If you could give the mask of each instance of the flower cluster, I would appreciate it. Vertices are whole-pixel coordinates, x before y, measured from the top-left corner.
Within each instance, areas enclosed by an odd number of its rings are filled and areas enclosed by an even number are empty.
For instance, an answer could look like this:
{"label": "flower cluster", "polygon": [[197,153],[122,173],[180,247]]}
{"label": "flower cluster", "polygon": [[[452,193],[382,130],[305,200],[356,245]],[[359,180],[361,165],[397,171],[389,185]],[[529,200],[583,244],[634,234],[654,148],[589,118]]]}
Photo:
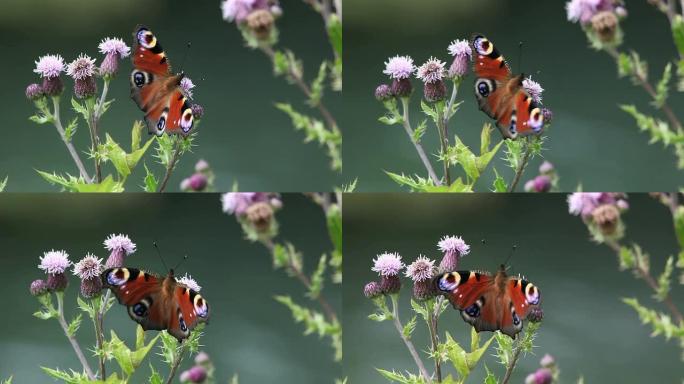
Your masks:
{"label": "flower cluster", "polygon": [[189,369],[181,373],[179,378],[181,383],[205,383],[213,380],[214,372],[214,366],[209,356],[206,352],[202,351],[195,356],[194,363],[196,364]]}
{"label": "flower cluster", "polygon": [[86,298],[92,298],[98,296],[101,292],[103,287],[100,275],[103,270],[102,261],[103,260],[91,254],[87,254],[84,258],[74,265],[73,273],[81,279],[81,288],[80,286],[81,295]]}
{"label": "flower cluster", "polygon": [[620,0],[572,0],[566,3],[567,19],[572,22],[579,22],[589,35],[591,41],[595,35],[602,43],[615,43],[619,42],[619,20],[626,17],[627,13],[626,9]]}
{"label": "flower cluster", "polygon": [[241,28],[245,28],[251,32],[254,36],[261,40],[264,40],[271,36],[275,19],[282,15],[282,10],[279,5],[277,0],[224,0],[221,4],[223,19],[229,22],[235,22]]}
{"label": "flower cluster", "polygon": [[261,236],[269,235],[274,236],[277,231],[277,223],[274,219],[274,212],[282,207],[282,202],[277,194],[261,192],[230,192],[222,195],[221,199],[223,211],[228,214],[234,215],[242,225],[249,238],[256,239]]}
{"label": "flower cluster", "polygon": [[621,213],[625,211],[629,208],[626,195],[622,193],[598,192],[576,192],[568,196],[569,213],[577,216],[581,216],[591,231],[595,240],[601,242],[606,238],[619,239],[622,235],[622,230]]}
{"label": "flower cluster", "polygon": [[436,296],[432,283],[433,278],[437,273],[450,272],[457,269],[459,258],[466,255],[470,252],[470,247],[460,236],[444,236],[437,244],[438,249],[444,254],[438,268],[435,265],[435,261],[420,254],[412,263],[407,266],[402,262],[402,257],[397,253],[387,252],[377,255],[373,262],[372,271],[379,273],[380,281],[371,281],[364,286],[364,295],[368,298],[374,298],[382,295],[397,294],[401,288],[400,274],[405,269],[404,275],[412,280],[413,286],[413,297],[418,301],[424,301]]}
{"label": "flower cluster", "polygon": [[180,190],[188,192],[207,192],[212,190],[215,176],[208,162],[202,159],[200,159],[195,165],[195,173],[189,177],[183,179],[180,185]]}
{"label": "flower cluster", "polygon": [[557,186],[558,181],[558,177],[554,165],[548,161],[544,161],[539,168],[539,172],[540,174],[526,183],[524,189],[528,192],[533,192],[540,193],[549,192]]}
{"label": "flower cluster", "polygon": [[554,358],[550,354],[545,354],[540,361],[540,365],[541,367],[534,372],[528,375],[525,380],[525,384],[551,384],[558,381],[558,377],[559,371]]}

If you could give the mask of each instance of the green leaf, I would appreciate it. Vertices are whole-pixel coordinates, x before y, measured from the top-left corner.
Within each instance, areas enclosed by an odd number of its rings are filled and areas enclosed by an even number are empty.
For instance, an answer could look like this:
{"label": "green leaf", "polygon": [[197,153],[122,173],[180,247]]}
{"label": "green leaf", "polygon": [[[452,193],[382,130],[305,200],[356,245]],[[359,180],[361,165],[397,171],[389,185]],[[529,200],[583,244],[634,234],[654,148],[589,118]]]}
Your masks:
{"label": "green leaf", "polygon": [[431,319],[430,313],[429,313],[428,309],[424,307],[424,306],[413,299],[411,299],[411,306],[414,311],[415,312],[423,317],[423,318],[425,322],[429,322]]}
{"label": "green leaf", "polygon": [[40,113],[35,114],[29,117],[29,120],[38,124],[43,124],[50,123],[54,121],[52,116]]}
{"label": "green leaf", "polygon": [[621,270],[631,269],[635,267],[636,263],[634,254],[631,249],[625,247],[621,247],[619,254],[619,261]]}
{"label": "green leaf", "polygon": [[314,107],[318,105],[323,95],[324,87],[324,83],[326,78],[327,62],[324,62],[320,65],[318,73],[311,85],[311,94],[307,102],[310,106]]}
{"label": "green leaf", "polygon": [[386,114],[378,119],[384,124],[388,125],[403,124],[403,118],[398,109],[398,106],[396,98],[393,98],[382,102],[386,110]]}
{"label": "green leaf", "polygon": [[327,263],[327,256],[324,254],[320,257],[318,265],[316,269],[312,275],[310,281],[311,282],[307,296],[312,299],[318,298],[323,288],[324,282],[324,274],[326,269]]}
{"label": "green leaf", "polygon": [[417,323],[417,317],[415,314],[411,319],[410,321],[405,324],[402,332],[403,336],[407,339],[410,339],[412,334],[416,327]]}
{"label": "green leaf", "polygon": [[337,55],[341,57],[342,55],[343,43],[343,33],[342,22],[336,14],[332,14],[328,17],[327,24],[327,30],[331,46]]}
{"label": "green leaf", "polygon": [[123,183],[121,182],[114,181],[112,175],[109,175],[98,184],[96,183],[91,184],[81,183],[75,184],[74,187],[75,191],[85,193],[94,193],[123,192],[124,190]]}
{"label": "green leaf", "polygon": [[431,117],[437,124],[439,117],[439,115],[437,110],[436,107],[434,108],[428,104],[423,100],[421,100],[421,108],[423,112],[424,113],[428,116]]}
{"label": "green leaf", "polygon": [[485,364],[486,376],[483,383],[486,384],[498,384],[499,381],[497,377],[490,371],[486,365]]}
{"label": "green leaf", "polygon": [[83,119],[87,121],[89,120],[89,112],[87,106],[80,104],[77,100],[72,97],[71,100],[71,104],[74,111],[81,115],[82,115]]}
{"label": "green leaf", "polygon": [[493,183],[493,192],[495,192],[506,193],[508,189],[508,186],[506,182],[503,177],[499,174],[495,167],[494,169],[495,177],[495,179]]}
{"label": "green leaf", "polygon": [[618,57],[617,61],[618,67],[618,73],[619,77],[630,76],[633,72],[633,68],[632,61],[629,55],[621,52]]}
{"label": "green leaf", "polygon": [[79,313],[69,324],[67,330],[67,335],[72,336],[76,335],[75,334],[78,330],[81,324],[82,319],[82,315]]}
{"label": "green leaf", "polygon": [[358,178],[355,178],[351,183],[344,185],[343,185],[341,189],[343,193],[350,193],[354,192],[357,186]]}
{"label": "green leaf", "polygon": [[143,187],[145,192],[157,192],[158,182],[155,176],[149,168],[144,163],[145,172],[146,170],[146,175],[144,179],[144,187]]}
{"label": "green leaf", "polygon": [[73,118],[66,128],[64,133],[65,137],[68,142],[71,142],[73,136],[76,132],[78,127],[78,118]]}
{"label": "green leaf", "polygon": [[111,349],[113,358],[116,360],[123,373],[127,376],[129,376],[134,372],[135,368],[132,356],[132,352],[125,344],[121,339],[120,340],[114,331],[115,330],[111,330],[111,341],[106,342]]}
{"label": "green leaf", "polygon": [[426,131],[427,127],[427,121],[425,118],[415,129],[413,132],[412,136],[412,140],[417,143],[420,143],[422,137]]}
{"label": "green leaf", "polygon": [[9,378],[2,381],[2,384],[12,384],[13,376],[10,376]]}
{"label": "green leaf", "polygon": [[53,369],[45,367],[40,367],[43,371],[53,378],[63,381],[68,384],[81,384],[90,383],[86,374],[84,373],[79,373],[75,371],[71,370],[71,373],[68,373],[59,369]]}
{"label": "green leaf", "polygon": [[1,183],[0,181],[0,192],[4,192],[5,189],[7,185],[8,180],[8,176],[7,175]]}
{"label": "green leaf", "polygon": [[672,28],[673,39],[678,51],[680,56],[684,56],[684,19],[679,15],[675,15],[671,22]]}
{"label": "green leaf", "polygon": [[[158,333],[154,338],[151,339],[149,343],[145,344],[145,336],[144,331],[140,325],[138,325],[136,331],[136,350],[131,353],[131,362],[134,368],[136,368],[140,366],[145,357],[156,343],[160,336]],[[197,332],[197,327],[193,332],[193,333]]]}
{"label": "green leaf", "polygon": [[656,87],[656,95],[652,103],[656,108],[662,108],[666,101],[668,96],[669,84],[671,77],[671,63],[668,63],[665,68],[661,79],[658,83]]}
{"label": "green leaf", "polygon": [[331,204],[329,208],[326,212],[326,222],[329,236],[334,247],[336,251],[342,252],[342,239],[343,241],[342,232],[343,234],[342,225],[342,212],[338,204]]}
{"label": "green leaf", "polygon": [[155,370],[153,365],[150,363],[149,365],[151,373],[151,374],[148,380],[149,384],[163,384],[163,380],[160,374]]}
{"label": "green leaf", "polygon": [[651,324],[653,331],[651,337],[662,335],[668,340],[674,337],[679,338],[684,338],[684,324],[678,325],[672,322],[671,317],[662,313],[659,313],[654,310],[646,308],[640,304],[636,298],[623,298],[622,301],[636,311],[643,324]]}
{"label": "green leaf", "polygon": [[[684,249],[684,206],[679,205],[676,209],[673,214],[674,226],[676,235],[680,248]],[[679,267],[684,268],[684,265],[678,265]]]}
{"label": "green leaf", "polygon": [[659,276],[657,288],[655,296],[656,300],[663,302],[669,294],[671,286],[671,277],[674,267],[674,259],[671,255],[667,260],[665,268],[662,274]]}

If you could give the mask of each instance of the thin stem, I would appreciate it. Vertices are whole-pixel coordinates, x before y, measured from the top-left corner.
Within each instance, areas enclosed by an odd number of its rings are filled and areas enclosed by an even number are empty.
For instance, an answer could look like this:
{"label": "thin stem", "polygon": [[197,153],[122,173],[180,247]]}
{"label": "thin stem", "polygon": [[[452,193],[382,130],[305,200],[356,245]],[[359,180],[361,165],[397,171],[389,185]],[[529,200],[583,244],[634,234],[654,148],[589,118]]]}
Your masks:
{"label": "thin stem", "polygon": [[162,182],[157,192],[160,193],[164,192],[172,172],[174,169],[179,157],[181,149],[181,138],[176,138],[176,143],[173,155],[171,160],[167,166],[165,174]]}
{"label": "thin stem", "polygon": [[440,138],[441,151],[444,158],[442,159],[443,165],[443,169],[445,181],[447,186],[451,185],[451,180],[449,170],[449,164],[448,159],[446,156],[448,148],[448,139],[446,131],[446,114],[438,112],[437,121],[438,130]]}
{"label": "thin stem", "polygon": [[181,350],[177,352],[172,365],[169,374],[165,383],[168,384],[172,383],[178,368],[181,362],[182,362],[183,356],[185,352],[185,341],[188,339],[183,339],[179,348]]}
{"label": "thin stem", "polygon": [[[430,318],[428,323],[428,327],[430,332],[432,348],[432,354],[436,353],[439,343],[437,326],[438,318],[435,310],[430,311],[428,304],[426,304],[426,309],[430,314]],[[434,358],[436,380],[438,383],[442,383],[441,360],[439,357]],[[437,305],[437,299],[432,305]]]}
{"label": "thin stem", "polygon": [[513,357],[511,361],[509,366],[508,366],[501,384],[507,384],[509,381],[511,377],[513,371],[520,355],[522,349],[521,345],[517,345],[514,352]]}
{"label": "thin stem", "polygon": [[[665,115],[670,122],[678,131],[682,130],[682,125],[674,113],[669,105],[664,101],[659,108]],[[643,75],[635,72],[633,77],[637,80],[637,84],[641,86],[653,99],[657,99],[657,92],[653,87]],[[619,53],[614,47],[606,48],[606,52],[616,60],[619,60]]]}
{"label": "thin stem", "polygon": [[[103,112],[103,107],[108,93],[110,80],[105,77],[102,93],[100,97],[94,106],[91,118],[89,123],[91,130],[91,134],[93,153],[95,152],[100,143],[99,133],[98,129],[99,121]],[[102,181],[101,167],[101,163],[99,158],[95,156],[96,179],[98,183]]]}
{"label": "thin stem", "polygon": [[407,97],[401,98],[403,110],[403,117],[402,122],[405,129],[411,141],[414,145],[418,154],[426,169],[430,177],[433,181],[435,185],[441,185],[441,182],[437,176],[421,144],[414,139],[414,132],[410,125],[409,114],[409,102]]}
{"label": "thin stem", "polygon": [[[659,288],[657,281],[653,278],[648,270],[644,266],[640,265],[638,259],[636,259],[636,265],[633,270],[645,281],[653,291],[657,293]],[[684,324],[684,317],[675,305],[669,293],[662,301],[672,314],[678,324]],[[618,257],[621,251],[621,245],[616,241],[607,241],[606,244],[617,253]]]}
{"label": "thin stem", "polygon": [[[309,87],[303,79],[301,74],[289,67],[288,68],[288,76],[298,87],[305,95],[307,98],[311,98],[312,92]],[[317,108],[326,122],[326,125],[334,132],[338,132],[338,127],[336,122],[332,115],[320,99],[316,104]],[[260,45],[260,49],[269,57],[273,63],[275,59],[275,53],[270,45]]]}
{"label": "thin stem", "polygon": [[509,187],[509,193],[514,192],[520,180],[526,166],[528,162],[532,151],[532,147],[529,142],[529,139],[526,139],[525,143],[526,149],[522,159],[517,168],[513,179]]}
{"label": "thin stem", "polygon": [[[317,300],[328,318],[328,320],[334,323],[338,323],[338,318],[333,308],[325,298],[322,293],[318,293]],[[287,267],[294,275],[307,289],[311,289],[311,282],[309,278],[304,274],[302,270],[295,266],[292,260],[288,260],[288,264]],[[261,241],[272,254],[275,248],[275,245],[271,239],[266,239]]]}
{"label": "thin stem", "polygon": [[85,179],[86,183],[91,183],[92,181],[87,172],[81,160],[79,155],[74,146],[72,142],[67,139],[64,128],[63,128],[60,117],[60,101],[59,97],[52,97],[53,105],[54,108],[53,115],[54,124],[63,141],[67,148],[77,167],[81,176]]}
{"label": "thin stem", "polygon": [[74,336],[69,334],[68,327],[69,327],[66,321],[64,316],[63,303],[63,292],[58,292],[56,293],[58,304],[58,321],[76,354],[90,380],[97,380],[85,357],[78,343]]}
{"label": "thin stem", "polygon": [[431,383],[432,380],[419,356],[415,347],[411,341],[404,335],[403,330],[404,328],[399,318],[398,307],[398,301],[396,295],[389,295],[392,303],[392,312],[393,322],[401,338],[404,342],[406,346],[414,360],[421,374],[426,382]]}
{"label": "thin stem", "polygon": [[104,330],[103,321],[104,313],[108,304],[111,292],[110,290],[107,290],[105,294],[101,299],[100,307],[98,309],[95,320],[96,330],[97,348],[99,356],[99,362],[100,372],[102,380],[105,380],[106,376],[105,369],[105,357],[103,349],[104,341]]}

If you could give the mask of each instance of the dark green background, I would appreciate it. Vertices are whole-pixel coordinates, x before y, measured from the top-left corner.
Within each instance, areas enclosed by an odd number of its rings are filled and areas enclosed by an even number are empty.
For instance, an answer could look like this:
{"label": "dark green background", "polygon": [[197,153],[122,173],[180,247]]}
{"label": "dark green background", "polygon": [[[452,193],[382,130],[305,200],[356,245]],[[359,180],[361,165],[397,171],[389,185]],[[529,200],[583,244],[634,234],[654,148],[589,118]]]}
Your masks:
{"label": "dark green background", "polygon": [[[4,310],[6,327],[0,338],[0,377],[14,376],[17,383],[50,382],[38,367],[79,368],[78,361],[56,320],[44,321],[31,316],[40,304],[27,292],[30,282],[45,275],[36,267],[43,252],[52,249],[65,249],[76,262],[89,251],[105,259],[108,255],[101,242],[111,233],[127,233],[138,246],[138,251],[127,259],[127,265],[159,273],[166,272],[151,244],[156,239],[167,264],[173,265],[186,253],[190,257],[176,272],[181,275],[187,272],[197,280],[212,309],[211,320],[201,341],[216,365],[218,382],[224,382],[235,373],[239,374],[241,383],[323,383],[341,377],[341,366],[333,362],[333,351],[326,340],[320,340],[315,336],[303,336],[303,325],[294,323],[288,309],[274,300],[273,295],[290,294],[296,302],[309,305],[300,283],[280,271],[273,271],[271,257],[262,246],[246,241],[236,220],[222,212],[218,194],[154,196],[131,194],[124,196],[27,195],[5,194],[0,197],[0,243],[3,249],[0,263],[8,307]],[[292,242],[304,254],[306,270],[311,271],[321,254],[331,249],[323,214],[317,205],[300,195],[284,195],[284,209],[277,214],[281,227],[282,238]],[[129,345],[133,342],[135,329],[123,306],[116,304],[104,319],[106,332],[113,328]],[[68,319],[77,313],[78,278],[71,276],[65,299]],[[95,343],[91,324],[85,316],[78,336],[85,353]],[[341,304],[340,288],[326,280],[326,293],[338,311]],[[160,366],[157,346],[148,357],[165,376],[169,367]],[[150,376],[146,361],[133,380],[139,382]],[[110,361],[108,371],[112,371],[117,363]],[[187,360],[181,368],[191,366]]]}
{"label": "dark green background", "polygon": [[[544,105],[554,110],[554,119],[544,155],[559,170],[561,191],[574,190],[580,182],[585,189],[632,191],[672,190],[682,185],[683,173],[677,170],[673,153],[659,145],[647,145],[650,136],[638,131],[633,118],[618,109],[618,104],[636,104],[642,112],[665,118],[649,105],[648,94],[625,79],[618,79],[615,63],[607,54],[591,50],[580,26],[567,22],[564,1],[438,0],[423,1],[401,0],[346,0],[344,25],[345,41],[345,110],[354,112],[345,114],[341,124],[345,127],[345,178],[359,177],[359,191],[396,191],[400,188],[386,176],[382,170],[427,175],[402,126],[386,126],[376,120],[384,113],[384,107],[373,98],[376,85],[389,80],[382,73],[387,58],[398,54],[412,56],[418,66],[433,55],[451,64],[446,49],[451,40],[467,38],[475,31],[487,35],[508,59],[515,73],[521,72],[518,63],[518,42],[523,41],[522,72],[529,74],[547,90],[543,93]],[[626,1],[630,16],[622,23],[626,36],[624,49],[635,49],[649,62],[652,84],[659,80],[666,62],[676,56],[666,17],[644,1]],[[466,100],[450,123],[450,135],[457,134],[472,148],[478,148],[482,124],[491,120],[477,108],[472,89],[474,79],[471,72],[462,85],[459,99]],[[412,98],[412,121],[415,127],[425,117],[418,108],[423,86],[415,79],[416,91]],[[438,153],[437,130],[431,124],[423,140],[427,152]],[[669,103],[682,120],[682,95],[673,90]],[[475,188],[480,191],[489,190],[494,176],[491,167]],[[498,158],[493,164],[508,181],[513,175]],[[540,158],[530,164],[522,182],[536,175]]]}
{"label": "dark green background", "polygon": [[[298,111],[316,113],[304,104],[300,91],[281,78],[274,78],[270,61],[260,52],[247,49],[237,28],[222,19],[218,1],[107,1],[69,0],[48,2],[37,0],[4,0],[0,5],[0,47],[2,51],[3,84],[0,88],[3,139],[0,143],[0,180],[9,175],[8,191],[54,191],[58,188],[44,182],[33,169],[77,173],[76,167],[52,125],[39,126],[27,120],[34,111],[33,103],[26,100],[24,94],[25,86],[39,79],[33,72],[35,59],[47,53],[59,53],[69,62],[83,52],[101,61],[97,46],[103,37],[120,37],[132,46],[132,32],[137,23],[147,24],[157,35],[176,71],[180,71],[187,42],[193,43],[183,69],[195,82],[195,101],[205,107],[205,116],[198,128],[197,147],[183,158],[170,180],[170,190],[177,190],[181,180],[191,174],[195,162],[202,157],[214,167],[218,190],[229,190],[236,180],[242,190],[274,190],[283,191],[328,190],[342,181],[331,169],[325,151],[314,144],[303,144],[304,134],[294,131],[288,116],[274,108],[274,102],[290,102]],[[305,73],[310,80],[317,72],[320,62],[331,54],[320,16],[300,0],[283,3],[284,15],[278,22],[282,45],[291,49],[305,62]],[[112,83],[110,96],[117,100],[102,120],[100,131],[109,133],[127,149],[130,145],[130,131],[133,121],[144,116],[130,98],[128,74],[132,68],[128,57],[121,65],[119,76]],[[75,142],[81,152],[89,146],[88,127],[81,121]],[[127,184],[129,191],[140,191],[145,169],[140,165]],[[341,97],[328,89],[325,100],[334,113],[339,112]],[[62,120],[65,125],[74,115],[68,99],[63,101]],[[161,179],[161,168],[153,162],[151,149],[145,160]],[[73,82],[65,77],[69,96]],[[91,174],[92,163],[82,156]]]}
{"label": "dark green background", "polygon": [[[520,360],[511,382],[521,383],[527,374],[539,367],[539,360],[546,352],[555,356],[560,366],[562,382],[571,383],[583,374],[587,383],[613,382],[618,383],[679,382],[682,376],[681,350],[675,341],[666,342],[663,337],[650,338],[650,327],[641,325],[635,312],[620,301],[620,297],[636,297],[643,303],[660,311],[667,311],[651,299],[652,292],[643,281],[635,279],[629,272],[619,272],[615,255],[609,248],[591,243],[581,218],[568,215],[565,194],[540,195],[449,195],[363,194],[345,196],[344,207],[345,286],[343,292],[344,317],[345,373],[353,383],[385,382],[373,368],[418,371],[391,323],[377,323],[366,318],[375,308],[362,294],[363,284],[378,277],[370,270],[374,256],[386,251],[398,251],[408,265],[421,253],[433,259],[441,259],[436,243],[444,235],[461,235],[471,246],[471,253],[462,259],[459,269],[481,269],[493,271],[505,260],[513,244],[519,246],[510,263],[510,274],[522,274],[541,289],[544,320],[535,343],[535,356],[529,355]],[[628,229],[626,243],[637,242],[650,255],[653,275],[661,273],[667,256],[678,252],[668,209],[648,196],[633,194],[629,197],[631,208],[624,218]],[[470,328],[456,311],[449,309],[441,318],[440,330],[449,332],[464,346],[470,343]],[[494,350],[492,346],[469,381],[476,382],[484,375],[484,362],[501,379],[504,369],[493,359]],[[401,299],[401,315],[404,322],[410,320],[409,298],[410,282],[405,279]],[[418,351],[426,350],[429,338],[423,322],[419,322],[414,338]],[[673,282],[674,300],[679,306],[684,302],[681,286]]]}

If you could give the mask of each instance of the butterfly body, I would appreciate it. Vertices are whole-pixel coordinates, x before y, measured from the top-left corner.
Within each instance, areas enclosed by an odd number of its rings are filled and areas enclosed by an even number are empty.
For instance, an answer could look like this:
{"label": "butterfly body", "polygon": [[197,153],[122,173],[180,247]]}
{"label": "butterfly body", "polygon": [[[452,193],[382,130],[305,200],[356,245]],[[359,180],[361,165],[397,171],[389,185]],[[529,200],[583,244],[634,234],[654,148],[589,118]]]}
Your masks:
{"label": "butterfly body", "polygon": [[536,286],[520,277],[509,277],[506,273],[503,264],[494,276],[486,272],[472,271],[457,271],[442,274],[434,279],[434,285],[437,292],[446,296],[455,309],[459,310],[463,319],[474,327],[477,332],[498,330],[514,339],[522,329],[523,325],[522,321],[534,310],[538,308],[541,300],[540,292]]}
{"label": "butterfly body", "polygon": [[181,80],[185,77],[184,73],[173,74],[166,55],[154,34],[146,26],[138,26],[134,32],[135,43],[132,57],[134,69],[131,73],[131,97],[145,114],[145,122],[150,133],[161,135],[165,132],[171,134],[177,133],[183,135],[189,134],[193,126],[193,115],[188,98],[181,86]]}
{"label": "butterfly body", "polygon": [[199,323],[208,321],[209,315],[209,308],[205,299],[197,292],[176,281],[172,270],[163,278],[134,268],[112,268],[101,273],[103,285],[111,290],[120,304],[126,305],[130,318],[140,324],[144,330],[166,330],[180,341],[188,337],[190,333]]}
{"label": "butterfly body", "polygon": [[480,109],[496,121],[497,126],[504,137],[514,139],[520,135],[524,136],[541,133],[543,127],[544,119],[540,106],[523,87],[524,74],[513,75],[505,59],[498,51],[492,42],[482,35],[476,33],[471,39],[471,44],[474,57],[474,65],[473,70],[476,75],[475,86],[475,94]]}

